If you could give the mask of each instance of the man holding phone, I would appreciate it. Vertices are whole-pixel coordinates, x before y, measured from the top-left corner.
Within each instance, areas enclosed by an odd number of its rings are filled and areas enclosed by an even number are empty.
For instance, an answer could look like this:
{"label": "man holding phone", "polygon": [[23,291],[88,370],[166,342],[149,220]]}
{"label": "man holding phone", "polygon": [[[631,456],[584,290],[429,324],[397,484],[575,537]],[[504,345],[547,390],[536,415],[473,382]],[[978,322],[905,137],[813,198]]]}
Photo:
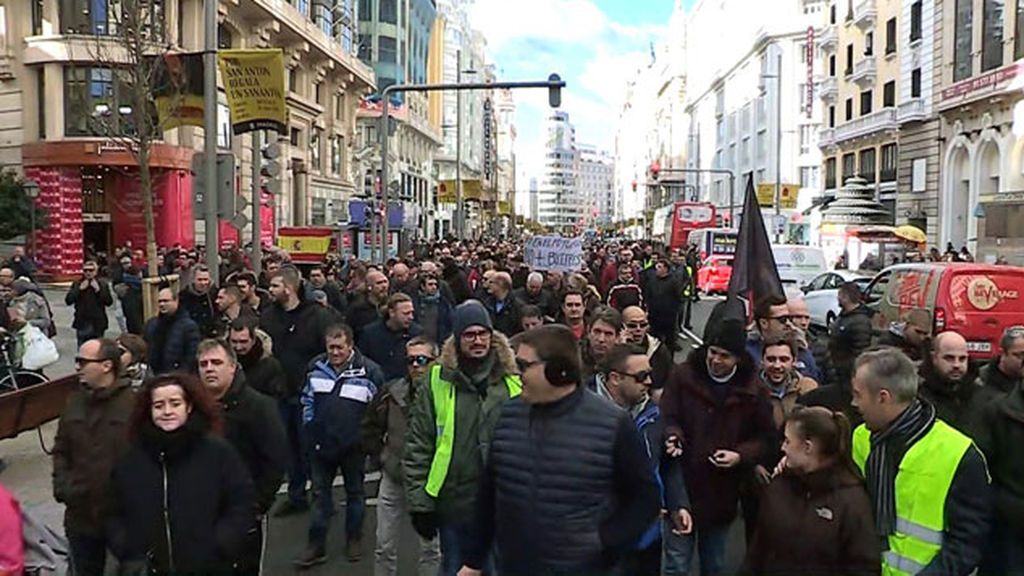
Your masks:
{"label": "man holding phone", "polygon": [[[736,515],[741,483],[753,465],[759,462],[768,441],[774,437],[771,407],[766,391],[757,385],[753,361],[745,348],[744,326],[742,320],[727,318],[719,322],[709,324],[705,334],[705,344],[691,353],[686,363],[673,372],[666,386],[660,406],[665,425],[666,450],[670,456],[681,456],[685,483],[690,496],[702,574],[709,576],[723,573],[726,541],[729,527]],[[694,541],[690,536],[687,546],[683,546],[676,564],[688,569],[693,555]]]}

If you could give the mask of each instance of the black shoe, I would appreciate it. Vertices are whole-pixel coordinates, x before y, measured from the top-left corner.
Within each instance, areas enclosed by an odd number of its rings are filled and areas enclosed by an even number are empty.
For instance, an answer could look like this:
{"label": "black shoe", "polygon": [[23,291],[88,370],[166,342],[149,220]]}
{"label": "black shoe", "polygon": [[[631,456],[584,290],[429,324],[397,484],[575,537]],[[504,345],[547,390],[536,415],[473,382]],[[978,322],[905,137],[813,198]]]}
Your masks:
{"label": "black shoe", "polygon": [[296,567],[305,568],[309,568],[321,564],[326,563],[327,559],[324,547],[310,544],[299,558],[295,559],[293,563]]}
{"label": "black shoe", "polygon": [[346,544],[346,557],[349,562],[359,562],[362,557],[361,538],[356,537],[349,540]]}
{"label": "black shoe", "polygon": [[285,517],[305,512],[309,510],[309,504],[304,500],[298,502],[294,502],[287,500],[282,503],[274,513],[274,517]]}

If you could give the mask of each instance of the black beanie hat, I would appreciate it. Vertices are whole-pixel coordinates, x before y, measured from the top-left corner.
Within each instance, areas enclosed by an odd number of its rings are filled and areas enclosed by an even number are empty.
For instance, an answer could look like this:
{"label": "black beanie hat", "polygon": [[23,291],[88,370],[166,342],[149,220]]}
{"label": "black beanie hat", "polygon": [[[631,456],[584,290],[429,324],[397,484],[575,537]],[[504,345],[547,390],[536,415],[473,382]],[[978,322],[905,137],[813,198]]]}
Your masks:
{"label": "black beanie hat", "polygon": [[715,346],[721,348],[738,357],[742,355],[746,348],[746,333],[744,324],[742,321],[732,318],[725,318],[716,325],[708,327],[706,331],[705,344],[708,346]]}

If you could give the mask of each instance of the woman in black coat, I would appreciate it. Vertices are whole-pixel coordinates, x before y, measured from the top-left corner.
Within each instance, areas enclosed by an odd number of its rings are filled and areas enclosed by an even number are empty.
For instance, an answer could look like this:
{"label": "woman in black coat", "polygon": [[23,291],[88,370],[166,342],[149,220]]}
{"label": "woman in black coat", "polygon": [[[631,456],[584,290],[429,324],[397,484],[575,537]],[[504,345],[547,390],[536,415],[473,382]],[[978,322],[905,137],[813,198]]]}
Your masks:
{"label": "woman in black coat", "polygon": [[121,574],[162,574],[171,575],[228,574],[232,572],[249,531],[256,526],[256,504],[253,483],[243,461],[229,443],[220,437],[221,417],[215,404],[194,376],[174,372],[149,380],[142,387],[132,420],[133,446],[114,468],[111,486],[113,503],[109,529],[112,550],[121,562]]}

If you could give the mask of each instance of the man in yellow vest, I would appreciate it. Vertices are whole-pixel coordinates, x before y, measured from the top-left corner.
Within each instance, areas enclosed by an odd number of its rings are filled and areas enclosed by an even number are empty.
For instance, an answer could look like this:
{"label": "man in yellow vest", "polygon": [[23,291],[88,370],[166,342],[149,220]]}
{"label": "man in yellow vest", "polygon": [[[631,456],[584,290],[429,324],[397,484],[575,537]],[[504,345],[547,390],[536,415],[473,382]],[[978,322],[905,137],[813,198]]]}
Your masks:
{"label": "man in yellow vest", "polygon": [[489,314],[480,301],[470,300],[456,307],[452,320],[453,333],[444,344],[437,364],[432,366],[421,386],[411,409],[403,463],[409,507],[414,527],[427,540],[439,532],[442,558],[441,576],[454,576],[464,563],[468,547],[473,538],[472,526],[479,481],[497,420],[505,401],[520,394],[522,386],[517,373],[514,354],[505,335],[494,331]]}
{"label": "man in yellow vest", "polygon": [[868,490],[874,504],[876,526],[883,541],[882,576],[967,576],[978,566],[991,521],[991,493],[986,463],[980,451],[969,438],[936,417],[935,407],[918,397],[918,375],[914,364],[904,353],[893,347],[862,353],[855,362],[852,384],[852,405],[863,415],[864,423],[854,431],[853,457],[865,476]]}

